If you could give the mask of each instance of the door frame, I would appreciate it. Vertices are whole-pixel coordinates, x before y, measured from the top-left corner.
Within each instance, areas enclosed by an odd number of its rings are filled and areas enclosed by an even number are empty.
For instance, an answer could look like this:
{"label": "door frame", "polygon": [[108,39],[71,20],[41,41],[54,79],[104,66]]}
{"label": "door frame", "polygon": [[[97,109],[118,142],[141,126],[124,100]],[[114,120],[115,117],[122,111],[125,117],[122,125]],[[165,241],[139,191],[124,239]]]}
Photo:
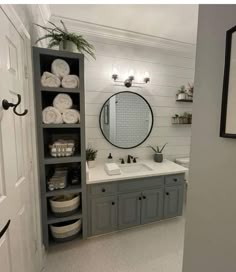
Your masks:
{"label": "door frame", "polygon": [[28,169],[31,169],[33,177],[34,182],[29,182],[30,188],[31,197],[32,201],[31,204],[36,214],[35,218],[36,220],[36,226],[35,249],[35,258],[33,261],[34,266],[37,272],[41,271],[43,269],[45,256],[45,251],[44,247],[42,243],[41,232],[41,223],[40,216],[41,212],[40,209],[39,186],[38,169],[37,165],[36,134],[36,121],[35,114],[33,84],[32,65],[31,42],[31,38],[30,34],[21,20],[15,11],[12,5],[0,5],[0,7],[6,15],[18,32],[23,39],[25,51],[24,52],[25,56],[24,71],[25,75],[24,78],[24,87],[28,88],[29,100],[29,112],[28,112],[31,125],[30,128],[30,134],[32,146],[31,147],[31,156],[32,154],[31,162],[29,162]]}

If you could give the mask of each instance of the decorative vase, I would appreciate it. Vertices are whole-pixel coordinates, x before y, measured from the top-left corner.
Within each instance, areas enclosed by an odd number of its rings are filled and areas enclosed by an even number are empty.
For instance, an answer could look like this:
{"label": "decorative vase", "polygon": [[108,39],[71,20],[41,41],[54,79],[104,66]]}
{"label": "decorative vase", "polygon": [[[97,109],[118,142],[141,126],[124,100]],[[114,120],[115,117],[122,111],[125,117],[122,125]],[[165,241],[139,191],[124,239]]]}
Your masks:
{"label": "decorative vase", "polygon": [[163,162],[163,154],[161,153],[155,153],[154,156],[154,161],[159,163]]}
{"label": "decorative vase", "polygon": [[71,41],[65,40],[63,41],[61,41],[59,45],[59,50],[66,51],[74,52],[78,52],[76,45]]}
{"label": "decorative vase", "polygon": [[178,95],[178,99],[176,100],[185,100],[186,98],[186,94],[184,93],[179,93]]}
{"label": "decorative vase", "polygon": [[89,169],[90,168],[94,168],[96,164],[95,161],[95,160],[91,161],[87,161]]}

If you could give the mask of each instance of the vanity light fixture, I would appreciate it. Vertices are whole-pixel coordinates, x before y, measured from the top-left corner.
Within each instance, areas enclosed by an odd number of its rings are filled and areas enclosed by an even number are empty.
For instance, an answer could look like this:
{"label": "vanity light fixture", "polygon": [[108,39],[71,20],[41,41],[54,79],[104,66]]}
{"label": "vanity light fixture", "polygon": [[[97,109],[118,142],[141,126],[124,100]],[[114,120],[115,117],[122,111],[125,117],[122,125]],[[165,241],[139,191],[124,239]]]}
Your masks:
{"label": "vanity light fixture", "polygon": [[125,86],[128,88],[132,86],[132,84],[148,84],[146,83],[150,82],[150,77],[148,72],[145,72],[144,75],[143,82],[135,82],[134,71],[132,70],[130,70],[128,76],[125,80],[125,81],[118,80],[118,72],[116,68],[114,68],[113,71],[112,75],[112,79],[116,82],[124,83],[124,87]]}

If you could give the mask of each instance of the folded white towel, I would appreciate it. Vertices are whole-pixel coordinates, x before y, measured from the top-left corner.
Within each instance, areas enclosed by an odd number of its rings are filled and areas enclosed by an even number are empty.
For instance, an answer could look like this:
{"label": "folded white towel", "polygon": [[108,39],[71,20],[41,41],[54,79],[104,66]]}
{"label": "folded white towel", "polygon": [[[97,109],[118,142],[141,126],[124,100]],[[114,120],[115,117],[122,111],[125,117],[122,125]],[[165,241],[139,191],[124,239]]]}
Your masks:
{"label": "folded white towel", "polygon": [[66,109],[68,110],[64,110],[62,114],[62,118],[65,123],[69,124],[73,124],[80,123],[80,115],[79,111],[78,111],[74,109]]}
{"label": "folded white towel", "polygon": [[62,113],[65,111],[63,110],[70,109],[72,107],[73,103],[72,99],[71,98],[68,94],[65,94],[61,93],[63,94],[59,94],[54,98],[53,102],[53,106],[56,108]]}
{"label": "folded white towel", "polygon": [[51,67],[51,71],[52,73],[60,78],[62,78],[70,73],[70,68],[67,62],[61,59],[56,59],[52,62]]}
{"label": "folded white towel", "polygon": [[104,168],[108,175],[117,175],[121,174],[121,170],[119,166],[115,163],[106,163]]}
{"label": "folded white towel", "polygon": [[44,72],[41,78],[41,82],[42,86],[47,87],[59,87],[61,83],[60,79],[55,75],[51,73],[47,72]]}
{"label": "folded white towel", "polygon": [[63,76],[62,83],[62,87],[67,88],[74,88],[79,87],[79,77],[76,75],[68,75],[64,77]]}
{"label": "folded white towel", "polygon": [[62,117],[60,112],[55,108],[51,106],[50,106],[48,107],[47,107],[43,110],[42,115],[43,119],[43,123],[48,124],[59,124],[63,123]]}

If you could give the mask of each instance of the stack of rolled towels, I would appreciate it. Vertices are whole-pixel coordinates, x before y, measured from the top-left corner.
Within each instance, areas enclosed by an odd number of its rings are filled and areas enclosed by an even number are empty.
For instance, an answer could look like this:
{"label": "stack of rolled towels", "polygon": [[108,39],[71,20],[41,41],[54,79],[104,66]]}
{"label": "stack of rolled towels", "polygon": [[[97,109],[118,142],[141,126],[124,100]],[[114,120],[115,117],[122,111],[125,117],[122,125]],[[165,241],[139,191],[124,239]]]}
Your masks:
{"label": "stack of rolled towels", "polygon": [[72,109],[73,103],[72,99],[71,98],[68,94],[61,93],[57,95],[56,96],[53,101],[53,105],[47,107],[43,109],[42,117],[43,119],[43,123],[48,124],[60,124],[64,123],[69,124],[73,124],[80,123],[80,114],[78,110],[74,109]]}
{"label": "stack of rolled towels", "polygon": [[51,72],[45,71],[42,76],[41,78],[41,82],[42,86],[47,87],[58,87],[62,86],[64,88],[75,88],[79,87],[79,77],[76,75],[70,74],[70,68],[67,62],[61,59],[56,59],[52,62],[51,67]]}

